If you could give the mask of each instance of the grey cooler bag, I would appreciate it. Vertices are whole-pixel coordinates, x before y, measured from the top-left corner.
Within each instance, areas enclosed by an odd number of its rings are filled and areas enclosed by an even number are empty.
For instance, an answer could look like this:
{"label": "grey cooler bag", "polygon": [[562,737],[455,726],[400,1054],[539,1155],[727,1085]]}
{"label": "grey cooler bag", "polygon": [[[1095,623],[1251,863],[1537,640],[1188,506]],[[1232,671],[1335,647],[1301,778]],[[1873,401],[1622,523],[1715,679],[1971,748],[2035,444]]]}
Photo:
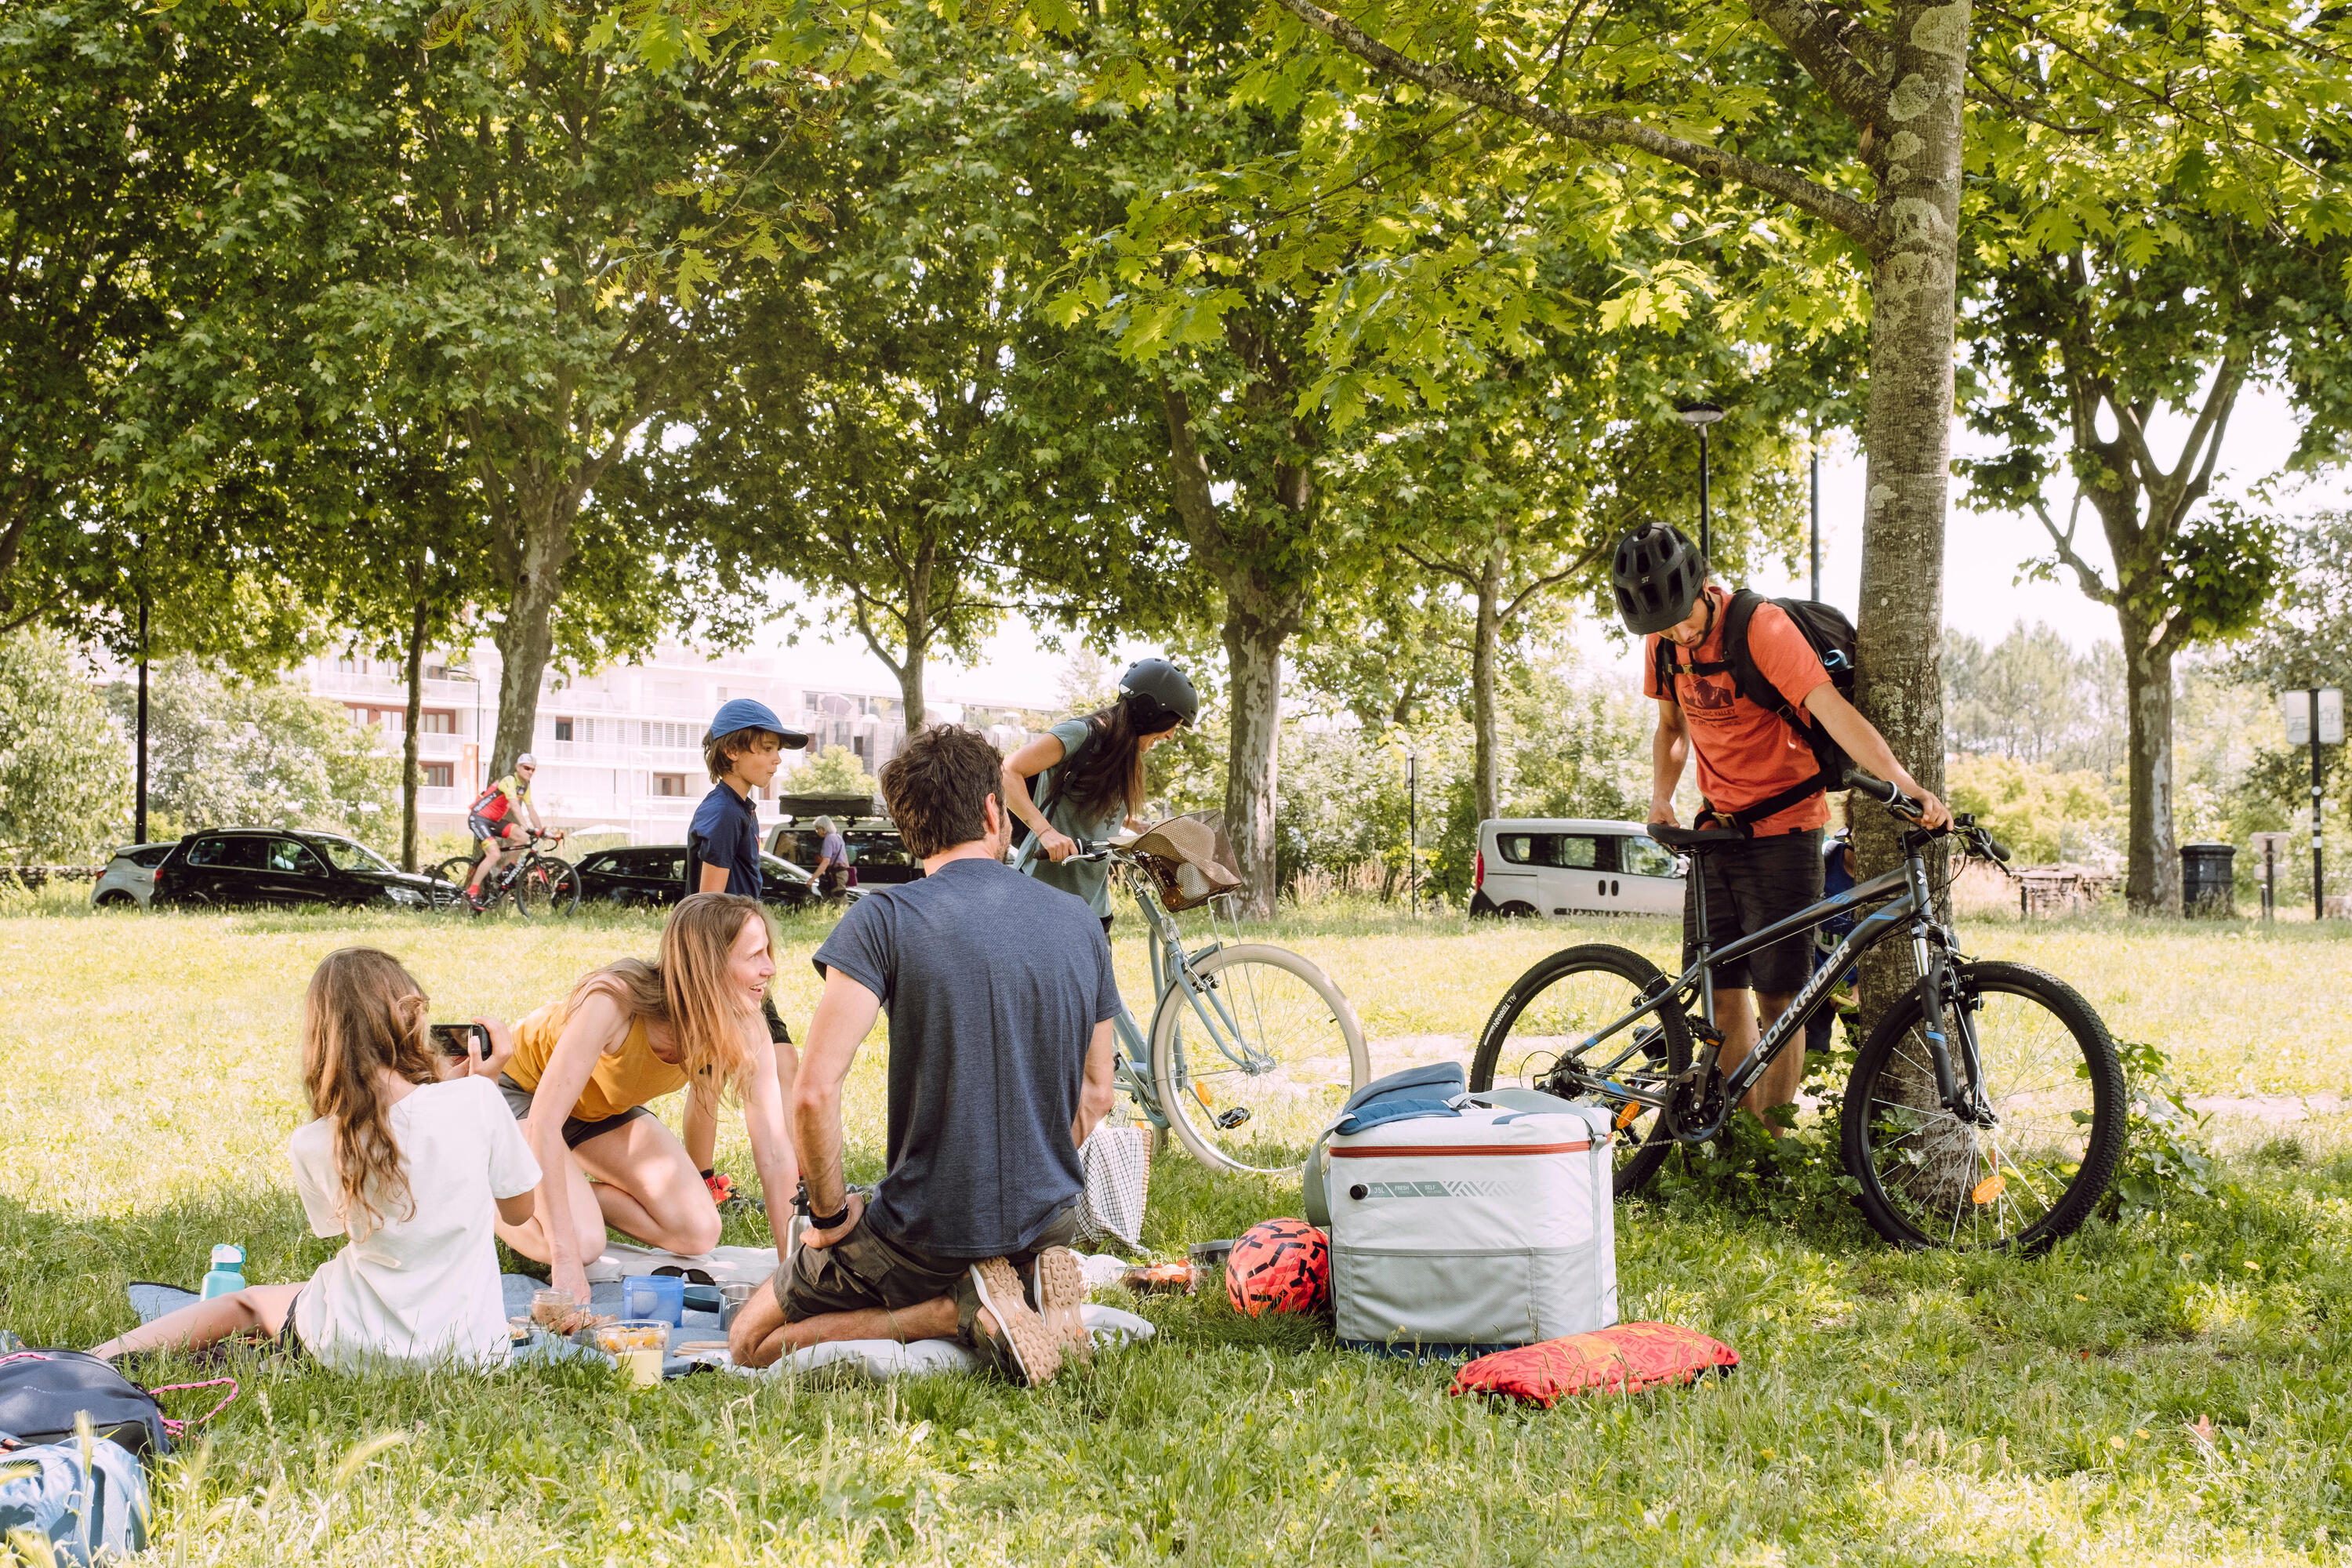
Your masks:
{"label": "grey cooler bag", "polygon": [[1324,1152],[1337,1339],[1355,1348],[1413,1354],[1482,1352],[1604,1328],[1618,1321],[1612,1180],[1611,1117],[1606,1109],[1527,1094],[1519,1105],[1487,1103],[1468,1095],[1444,1113],[1389,1120],[1330,1135]]}

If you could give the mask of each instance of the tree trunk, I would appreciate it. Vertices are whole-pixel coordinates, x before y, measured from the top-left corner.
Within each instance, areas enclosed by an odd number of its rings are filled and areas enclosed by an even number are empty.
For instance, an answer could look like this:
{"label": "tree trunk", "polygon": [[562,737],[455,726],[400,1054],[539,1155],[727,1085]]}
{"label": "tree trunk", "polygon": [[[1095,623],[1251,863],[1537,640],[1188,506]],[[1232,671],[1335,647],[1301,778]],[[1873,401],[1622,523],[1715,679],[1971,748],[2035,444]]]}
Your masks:
{"label": "tree trunk", "polygon": [[1500,601],[1504,547],[1499,538],[1486,551],[1476,589],[1476,614],[1473,645],[1472,674],[1475,741],[1474,782],[1477,816],[1482,821],[1501,816],[1499,736],[1496,689],[1501,623]]}
{"label": "tree trunk", "polygon": [[937,541],[927,534],[922,549],[919,551],[906,585],[904,657],[895,672],[901,689],[904,733],[910,738],[927,722],[926,668],[929,644],[932,637],[932,589]]}
{"label": "tree trunk", "polygon": [[2151,649],[2148,626],[2128,615],[2119,616],[2124,640],[2128,730],[2128,807],[2126,900],[2135,914],[2177,914],[2181,912],[2179,869],[2174,833],[2173,655],[2168,638],[2159,638]]}
{"label": "tree trunk", "polygon": [[418,793],[421,784],[418,732],[421,721],[422,658],[427,624],[427,604],[421,595],[415,603],[406,654],[406,701],[404,731],[403,812],[401,866],[404,871],[415,872],[418,868]]}
{"label": "tree trunk", "polygon": [[514,758],[531,750],[541,683],[553,649],[552,618],[561,597],[562,573],[572,551],[572,530],[580,492],[566,489],[525,497],[524,521],[506,615],[494,636],[502,663],[497,731],[485,778],[496,780],[511,770]]}
{"label": "tree trunk", "polygon": [[[1858,631],[1857,704],[1923,787],[1942,793],[1945,732],[1939,653],[1952,413],[1962,102],[1970,7],[1961,0],[1951,5],[1903,5],[1896,18],[1889,124],[1870,128],[1881,184],[1873,280],[1865,516]],[[1857,797],[1852,809],[1862,876],[1873,876],[1898,862],[1897,828],[1890,816]],[[1872,1019],[1916,980],[1908,951],[1888,943],[1864,966],[1864,1013]]]}
{"label": "tree trunk", "polygon": [[1274,914],[1277,884],[1276,816],[1277,804],[1279,705],[1282,648],[1286,633],[1249,610],[1230,595],[1223,636],[1227,652],[1231,731],[1224,809],[1226,827],[1244,885],[1240,912],[1250,918],[1269,918]]}
{"label": "tree trunk", "polygon": [[[1228,531],[1213,495],[1209,468],[1192,434],[1185,394],[1163,384],[1160,389],[1171,448],[1171,485],[1174,505],[1196,555],[1223,588],[1227,605],[1224,625],[1232,713],[1225,806],[1226,826],[1244,886],[1240,897],[1242,914],[1251,918],[1272,918],[1278,892],[1275,820],[1277,795],[1279,703],[1282,647],[1304,619],[1305,590],[1287,591],[1258,575],[1250,541],[1237,540]],[[1297,513],[1312,508],[1315,496],[1303,470],[1276,468],[1268,488],[1281,503]]]}
{"label": "tree trunk", "polygon": [[[1943,794],[1945,731],[1939,656],[1954,370],[1962,98],[1970,19],[1969,0],[1935,7],[1910,1],[1897,11],[1888,122],[1867,130],[1880,181],[1873,264],[1865,512],[1858,627],[1857,704],[1922,786]],[[1919,980],[1908,942],[1876,947],[1862,965],[1863,1025],[1866,1029]],[[1899,863],[1898,822],[1865,797],[1851,795],[1849,805],[1862,877],[1867,878]],[[1974,1138],[1964,1131],[1926,1147],[1920,1178],[1953,1202],[1971,1177]],[[1931,1073],[1896,1071],[1892,1087],[1902,1102],[1929,1111],[1940,1103]],[[1904,1052],[1897,1060],[1917,1063],[1924,1052]]]}

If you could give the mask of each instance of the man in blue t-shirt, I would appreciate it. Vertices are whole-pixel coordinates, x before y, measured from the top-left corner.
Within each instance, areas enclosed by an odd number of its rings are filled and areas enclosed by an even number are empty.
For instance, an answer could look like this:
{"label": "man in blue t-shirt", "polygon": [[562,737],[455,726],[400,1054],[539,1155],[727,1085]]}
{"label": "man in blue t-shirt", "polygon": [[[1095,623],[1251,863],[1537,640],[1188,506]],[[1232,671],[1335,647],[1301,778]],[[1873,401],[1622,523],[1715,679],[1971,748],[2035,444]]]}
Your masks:
{"label": "man in blue t-shirt", "polygon": [[[1066,1352],[1085,1354],[1084,1276],[1072,1251],[1083,1181],[1077,1150],[1115,1101],[1112,1020],[1120,1005],[1108,941],[1087,906],[1003,865],[1007,819],[996,792],[1003,759],[980,734],[961,725],[920,730],[880,772],[889,812],[926,874],[920,880],[877,889],[851,908],[814,955],[824,982],[792,1093],[794,1138],[813,1215],[793,1259],[744,1305],[730,1333],[736,1363],[760,1367],[813,1343],[838,1340],[956,1337],[1031,1387],[1054,1376]],[[887,1172],[870,1200],[848,1190],[842,1172],[842,1084],[879,1010],[888,1008]]]}
{"label": "man in blue t-shirt", "polygon": [[750,791],[769,786],[780,766],[783,749],[805,748],[809,736],[784,727],[771,709],[756,700],[737,698],[721,704],[703,742],[707,770],[715,784],[698,808],[688,831],[684,892],[723,891],[758,899],[762,890],[757,807]]}

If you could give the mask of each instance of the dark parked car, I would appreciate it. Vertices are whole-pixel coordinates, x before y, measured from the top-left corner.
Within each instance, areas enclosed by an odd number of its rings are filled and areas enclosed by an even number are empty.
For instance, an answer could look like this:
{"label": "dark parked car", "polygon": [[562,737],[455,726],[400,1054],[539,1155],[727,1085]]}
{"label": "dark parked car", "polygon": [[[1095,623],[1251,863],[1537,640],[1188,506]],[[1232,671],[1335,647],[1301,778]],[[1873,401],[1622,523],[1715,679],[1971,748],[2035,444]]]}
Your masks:
{"label": "dark parked car", "polygon": [[423,909],[451,900],[455,893],[448,886],[424,876],[402,872],[365,846],[342,836],[303,830],[224,829],[194,833],[183,838],[154,870],[152,904],[268,904],[374,905]]}
{"label": "dark parked car", "polygon": [[[583,901],[601,900],[621,906],[667,907],[684,897],[685,845],[655,847],[642,846],[608,849],[585,856],[577,864]],[[762,901],[780,909],[797,909],[810,902],[815,895],[809,874],[772,856],[761,856]]]}
{"label": "dark parked car", "polygon": [[[923,876],[921,866],[908,852],[898,829],[885,820],[866,826],[839,825],[857,887],[866,888],[908,882]],[[789,821],[772,830],[766,847],[769,855],[790,862],[804,872],[814,874],[824,836],[804,821]]]}

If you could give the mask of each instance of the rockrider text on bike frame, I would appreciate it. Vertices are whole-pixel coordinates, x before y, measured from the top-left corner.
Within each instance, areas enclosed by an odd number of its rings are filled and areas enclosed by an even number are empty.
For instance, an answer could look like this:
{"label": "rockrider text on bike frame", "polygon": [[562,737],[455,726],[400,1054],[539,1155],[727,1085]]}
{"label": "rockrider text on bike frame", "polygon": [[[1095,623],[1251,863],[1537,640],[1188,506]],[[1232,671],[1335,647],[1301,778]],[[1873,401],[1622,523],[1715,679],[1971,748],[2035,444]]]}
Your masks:
{"label": "rockrider text on bike frame", "polygon": [[[1643,637],[1643,690],[1658,704],[1650,822],[1675,824],[1673,796],[1695,752],[1705,805],[1697,826],[1767,801],[1817,774],[1811,743],[1787,719],[1749,700],[1726,671],[1724,610],[1731,595],[1706,581],[1706,563],[1675,528],[1647,523],[1620,541],[1612,564],[1612,584],[1626,627]],[[1829,815],[1825,794],[1818,789],[1749,826],[1748,839],[1696,858],[1685,912],[1685,963],[1696,960],[1701,934],[1696,929],[1697,879],[1705,878],[1710,946],[1720,947],[1808,907],[1822,895],[1821,835]],[[1748,656],[1791,709],[1826,730],[1863,770],[1893,783],[1923,805],[1922,823],[1931,828],[1948,825],[1948,811],[1896,761],[1882,735],[1839,694],[1821,659],[1785,612],[1769,602],[1757,607],[1748,627]],[[1755,1047],[1762,1026],[1783,1013],[1808,974],[1809,938],[1801,933],[1715,971],[1722,1066],[1729,1071]],[[1777,1056],[1744,1102],[1754,1114],[1793,1101],[1804,1070],[1803,1051]],[[1657,677],[1661,640],[1676,651],[1668,668],[1671,689],[1662,689]]]}

